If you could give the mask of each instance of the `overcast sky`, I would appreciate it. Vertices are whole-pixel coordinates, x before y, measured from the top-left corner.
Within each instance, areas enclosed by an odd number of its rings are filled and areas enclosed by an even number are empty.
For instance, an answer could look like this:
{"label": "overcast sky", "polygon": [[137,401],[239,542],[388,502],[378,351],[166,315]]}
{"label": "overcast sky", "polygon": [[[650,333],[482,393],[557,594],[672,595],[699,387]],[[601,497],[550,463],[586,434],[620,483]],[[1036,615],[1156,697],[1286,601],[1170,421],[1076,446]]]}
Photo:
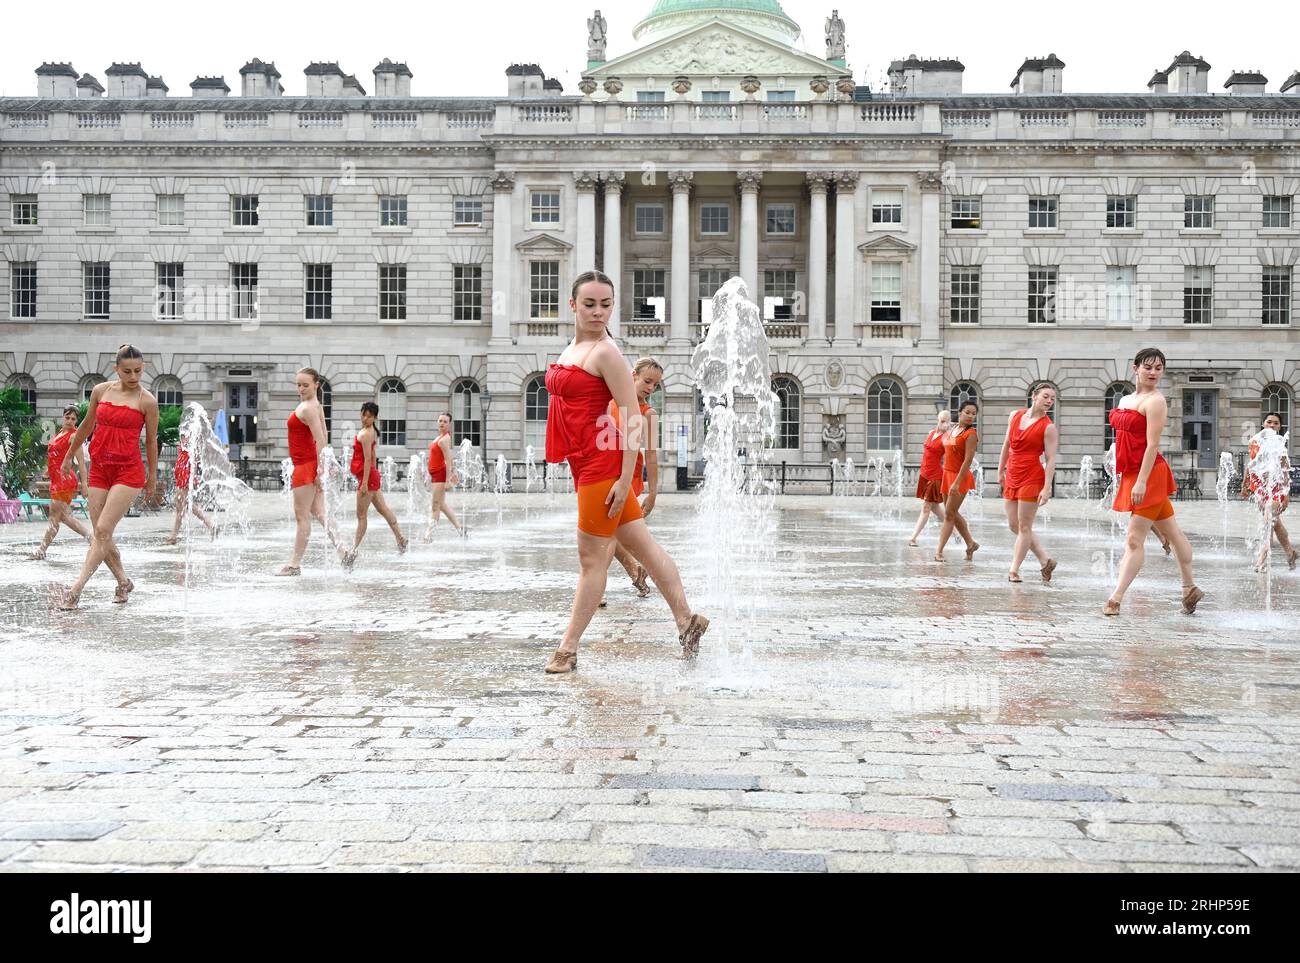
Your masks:
{"label": "overcast sky", "polygon": [[[240,67],[253,56],[276,62],[288,94],[304,93],[303,68],[313,60],[336,60],[373,94],[372,68],[384,57],[405,61],[413,71],[413,94],[429,96],[504,96],[504,69],[512,62],[537,62],[572,95],[586,62],[586,21],[597,4],[591,0],[500,0],[472,3],[332,0],[234,5],[147,0],[118,5],[81,0],[57,3],[11,3],[2,16],[7,55],[0,61],[0,92],[13,97],[36,94],[35,69],[42,60],[65,61],[105,82],[104,71],[112,61],[140,61],[149,74],[164,76],[172,96],[187,95],[195,75],[223,75],[237,95]],[[1150,75],[1186,48],[1211,63],[1210,90],[1217,93],[1233,69],[1258,69],[1268,77],[1271,93],[1300,65],[1299,14],[1294,0],[1234,4],[1188,0],[1173,4],[1113,0],[1052,4],[1014,0],[982,4],[950,0],[889,4],[848,3],[844,0],[785,0],[782,7],[805,31],[798,45],[815,55],[825,54],[823,23],[837,2],[845,24],[849,63],[859,81],[876,85],[889,61],[913,53],[926,57],[957,57],[965,64],[965,92],[1004,93],[1024,57],[1056,53],[1065,63],[1065,92],[1143,92]],[[609,31],[609,57],[633,50],[632,28],[653,7],[653,0],[600,0]]]}

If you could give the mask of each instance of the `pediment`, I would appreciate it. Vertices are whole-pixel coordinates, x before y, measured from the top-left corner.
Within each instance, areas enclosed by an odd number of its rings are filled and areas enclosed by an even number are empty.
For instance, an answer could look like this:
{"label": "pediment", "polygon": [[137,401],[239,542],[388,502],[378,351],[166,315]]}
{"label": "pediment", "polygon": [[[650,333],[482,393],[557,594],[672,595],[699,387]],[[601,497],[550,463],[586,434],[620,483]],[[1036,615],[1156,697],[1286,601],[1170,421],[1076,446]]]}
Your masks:
{"label": "pediment", "polygon": [[886,234],[858,245],[858,250],[863,253],[893,253],[904,254],[916,251],[916,246],[890,234]]}
{"label": "pediment", "polygon": [[541,253],[566,252],[572,250],[573,245],[553,235],[544,232],[520,242],[515,245],[516,249],[522,252]]}
{"label": "pediment", "polygon": [[600,81],[608,77],[655,76],[672,77],[680,74],[692,77],[753,74],[795,76],[825,75],[832,78],[842,73],[842,69],[822,59],[782,45],[758,34],[715,18],[609,61],[590,71],[590,75]]}

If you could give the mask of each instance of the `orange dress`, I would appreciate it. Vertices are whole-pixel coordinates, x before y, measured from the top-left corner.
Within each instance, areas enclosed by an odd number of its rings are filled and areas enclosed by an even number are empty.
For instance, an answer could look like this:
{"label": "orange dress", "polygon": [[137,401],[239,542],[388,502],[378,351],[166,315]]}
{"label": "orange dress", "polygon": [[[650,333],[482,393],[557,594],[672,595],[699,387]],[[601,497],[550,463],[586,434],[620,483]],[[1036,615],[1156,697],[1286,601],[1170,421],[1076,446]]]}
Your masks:
{"label": "orange dress", "polygon": [[1171,470],[1162,455],[1157,454],[1147,485],[1145,497],[1140,504],[1134,506],[1131,497],[1147,447],[1146,434],[1147,419],[1145,415],[1131,408],[1114,408],[1108,418],[1115,431],[1116,471],[1120,479],[1113,506],[1116,512],[1130,512],[1153,520],[1162,520],[1173,516],[1174,512],[1169,496],[1176,491],[1176,484]]}
{"label": "orange dress", "polygon": [[975,486],[973,475],[968,468],[959,482],[958,475],[965,457],[967,438],[973,434],[978,445],[978,435],[973,425],[954,435],[952,431],[945,433],[942,441],[944,452],[942,492],[946,497],[956,484],[958,491],[964,493],[973,490]]}
{"label": "orange dress", "polygon": [[943,472],[944,434],[937,430],[932,430],[927,436],[923,446],[923,455],[918,480],[916,497],[926,502],[939,503],[943,502]]}
{"label": "orange dress", "polygon": [[1050,419],[1045,415],[1037,419],[1026,428],[1021,429],[1021,421],[1029,409],[1020,409],[1011,416],[1009,432],[1009,452],[1002,495],[1004,500],[1036,501],[1041,494],[1045,481],[1045,469],[1040,459],[1045,450],[1045,435]]}

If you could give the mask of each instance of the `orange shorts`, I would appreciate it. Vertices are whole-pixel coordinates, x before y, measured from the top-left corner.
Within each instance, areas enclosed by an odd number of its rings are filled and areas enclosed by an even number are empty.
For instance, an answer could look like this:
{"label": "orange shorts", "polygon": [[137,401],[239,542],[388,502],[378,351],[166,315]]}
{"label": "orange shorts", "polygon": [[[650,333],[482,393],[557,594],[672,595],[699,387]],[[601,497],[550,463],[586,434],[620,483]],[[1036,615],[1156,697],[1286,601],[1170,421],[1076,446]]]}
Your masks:
{"label": "orange shorts", "polygon": [[76,492],[75,488],[64,491],[51,491],[50,496],[51,500],[62,502],[66,504],[70,504]]}
{"label": "orange shorts", "polygon": [[1156,521],[1163,520],[1174,516],[1175,512],[1171,502],[1167,497],[1162,502],[1134,510],[1133,514]]}
{"label": "orange shorts", "polygon": [[620,515],[614,518],[608,518],[609,506],[605,502],[606,497],[617,481],[616,478],[577,487],[578,505],[578,529],[588,534],[600,537],[613,537],[618,527],[644,517],[639,502],[630,492]]}
{"label": "orange shorts", "polygon": [[1024,501],[1037,501],[1043,489],[1043,484],[1038,482],[1016,487],[1004,487],[1002,495],[1003,500]]}
{"label": "orange shorts", "polygon": [[294,465],[291,488],[295,488],[316,483],[318,462],[313,460]]}
{"label": "orange shorts", "polygon": [[1133,472],[1120,475],[1120,483],[1112,508],[1118,512],[1128,511],[1140,516],[1156,521],[1167,519],[1175,514],[1169,495],[1175,491],[1176,487],[1172,472],[1164,461],[1158,461],[1152,471],[1143,505],[1139,507],[1134,506],[1131,499],[1131,491],[1137,480],[1137,473]]}

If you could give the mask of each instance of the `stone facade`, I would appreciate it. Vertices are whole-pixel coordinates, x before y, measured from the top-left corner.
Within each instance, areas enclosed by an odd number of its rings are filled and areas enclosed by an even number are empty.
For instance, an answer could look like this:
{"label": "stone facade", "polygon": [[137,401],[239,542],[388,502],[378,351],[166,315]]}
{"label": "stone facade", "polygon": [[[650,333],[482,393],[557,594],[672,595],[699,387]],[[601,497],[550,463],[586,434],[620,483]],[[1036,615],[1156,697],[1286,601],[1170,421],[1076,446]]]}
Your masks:
{"label": "stone facade", "polygon": [[[1300,97],[1280,94],[1006,95],[873,95],[834,86],[843,69],[826,60],[821,94],[809,88],[817,61],[772,39],[714,18],[653,42],[641,67],[635,51],[601,65],[583,97],[568,97],[531,64],[510,68],[511,98],[362,97],[348,84],[342,96],[217,96],[207,87],[188,97],[63,96],[1,99],[0,378],[35,386],[39,413],[53,417],[92,377],[108,375],[115,346],[129,340],[147,352],[149,377],[178,377],[186,399],[229,408],[231,386],[256,385],[257,440],[242,447],[249,457],[282,457],[295,369],[311,364],[330,380],[334,442],[386,379],[400,379],[403,398],[381,393],[381,408],[406,411],[405,443],[384,446],[400,462],[430,441],[438,412],[449,408],[492,458],[521,459],[543,429],[528,417],[531,385],[570,337],[569,282],[594,265],[619,278],[617,333],[630,358],[651,352],[665,363],[665,460],[672,466],[681,425],[697,458],[701,422],[687,365],[715,279],[739,273],[769,306],[775,372],[798,386],[798,446],[777,455],[792,464],[826,464],[822,428],[843,416],[849,456],[859,461],[900,439],[913,465],[921,437],[960,380],[974,384],[982,405],[981,462],[994,465],[1007,417],[1041,379],[1058,386],[1063,466],[1103,453],[1106,389],[1127,379],[1133,350],[1154,343],[1170,354],[1168,447],[1182,448],[1184,404],[1209,405],[1202,468],[1222,449],[1239,448],[1271,390],[1293,424],[1300,381],[1295,324],[1263,324],[1265,279],[1286,283],[1289,318],[1300,246]],[[730,32],[746,45],[766,45],[763,77],[722,77],[691,63],[665,71],[675,40]],[[257,319],[231,316],[232,265],[257,265]],[[180,318],[156,317],[158,265],[183,264]],[[109,264],[111,300],[107,318],[88,317],[83,265]],[[1184,323],[1185,284],[1213,277],[1210,323]],[[329,319],[307,319],[311,265],[330,265]],[[805,90],[796,101],[763,99],[784,59]],[[404,266],[404,318],[384,318],[380,287]],[[977,324],[953,315],[954,293],[978,268]],[[1043,323],[1030,323],[1031,282],[1056,272]],[[456,276],[482,284],[478,311],[457,317]],[[1213,197],[1212,226],[1187,228],[1186,198]],[[1107,227],[1108,198],[1134,198],[1133,227]],[[409,89],[405,65],[376,68],[376,89]],[[23,270],[36,265],[36,316],[23,316]],[[257,225],[236,225],[234,197],[257,197]],[[41,77],[71,82],[71,65],[43,65]],[[882,377],[896,385],[901,414],[880,394]],[[36,199],[36,224],[21,224],[20,206]],[[751,87],[723,102],[705,91]],[[632,87],[611,96],[615,67]],[[402,87],[381,87],[396,66]],[[635,97],[655,84],[663,100]]]}

